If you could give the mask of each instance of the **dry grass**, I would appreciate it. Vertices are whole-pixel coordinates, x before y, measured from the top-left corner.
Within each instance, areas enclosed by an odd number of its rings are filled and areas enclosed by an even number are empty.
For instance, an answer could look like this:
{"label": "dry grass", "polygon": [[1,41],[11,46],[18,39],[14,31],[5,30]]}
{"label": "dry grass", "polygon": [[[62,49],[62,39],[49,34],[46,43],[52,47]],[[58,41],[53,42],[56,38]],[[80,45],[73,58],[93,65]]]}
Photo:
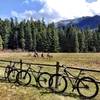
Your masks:
{"label": "dry grass", "polygon": [[[60,64],[64,64],[68,66],[77,67],[88,68],[92,69],[96,69],[100,70],[100,53],[69,53],[52,53],[50,54],[54,57],[52,58],[47,58],[46,53],[44,53],[45,58],[38,57],[38,58],[33,57],[33,55],[30,51],[30,53],[26,52],[22,52],[18,53],[14,52],[0,52],[0,59],[10,60],[19,61],[21,59],[25,62],[41,63],[52,64],[56,64],[57,60],[58,62],[59,60]],[[13,84],[3,82],[3,84],[1,81],[0,86],[0,100],[80,100],[80,98],[78,96],[76,90],[75,93],[70,93],[71,91],[70,89],[67,96],[58,95],[56,94],[48,93],[50,92],[44,89],[38,89],[35,87],[27,87],[17,86]],[[95,76],[98,80],[100,77],[100,75],[92,72],[92,76]],[[100,92],[99,95],[94,99],[92,100],[100,100]],[[4,72],[1,68],[0,72],[0,76],[4,74],[2,73]],[[49,71],[47,70],[51,71],[53,70],[47,69],[45,70]],[[0,66],[1,65],[4,63],[0,62]],[[86,73],[86,75],[91,74],[91,73]],[[41,53],[39,53],[39,57],[41,55]],[[72,72],[74,73],[73,70]],[[76,71],[75,73],[77,73]]]}

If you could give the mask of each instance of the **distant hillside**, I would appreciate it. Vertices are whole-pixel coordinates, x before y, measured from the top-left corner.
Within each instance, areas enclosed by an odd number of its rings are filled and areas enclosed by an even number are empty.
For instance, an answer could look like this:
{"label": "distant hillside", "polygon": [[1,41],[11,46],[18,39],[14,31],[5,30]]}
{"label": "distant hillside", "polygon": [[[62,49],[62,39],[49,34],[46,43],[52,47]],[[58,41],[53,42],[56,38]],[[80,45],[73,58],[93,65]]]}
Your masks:
{"label": "distant hillside", "polygon": [[96,15],[97,16],[89,17],[83,17],[70,20],[62,20],[56,23],[56,26],[59,27],[63,27],[73,24],[71,25],[75,25],[78,26],[80,28],[84,28],[88,27],[92,29],[96,28],[99,24],[100,26],[100,16]]}

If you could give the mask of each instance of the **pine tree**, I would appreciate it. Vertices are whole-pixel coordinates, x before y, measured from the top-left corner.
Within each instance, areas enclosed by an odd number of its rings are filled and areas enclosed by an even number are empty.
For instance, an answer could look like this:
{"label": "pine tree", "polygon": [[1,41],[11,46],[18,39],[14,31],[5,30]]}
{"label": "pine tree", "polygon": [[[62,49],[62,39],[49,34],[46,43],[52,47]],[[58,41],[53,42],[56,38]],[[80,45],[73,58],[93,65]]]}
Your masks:
{"label": "pine tree", "polygon": [[0,50],[4,49],[3,48],[3,41],[1,35],[0,36]]}
{"label": "pine tree", "polygon": [[38,33],[37,26],[36,28],[35,23],[31,17],[31,27],[32,39],[33,40],[32,45],[33,43],[32,48],[34,50],[36,50],[37,43],[36,40],[36,36]]}
{"label": "pine tree", "polygon": [[59,47],[61,52],[66,52],[66,36],[64,31],[61,27],[59,30],[58,28],[59,40],[59,46],[61,47]]}
{"label": "pine tree", "polygon": [[58,52],[59,50],[59,36],[58,38],[59,34],[58,36],[58,31],[55,27],[54,23],[52,23],[48,25],[47,30],[47,38],[48,42],[47,40],[48,47],[48,51],[54,52]]}
{"label": "pine tree", "polygon": [[75,52],[79,52],[79,47],[78,36],[76,32],[75,35],[75,46],[74,44],[75,48]]}
{"label": "pine tree", "polygon": [[11,18],[10,23],[11,30],[10,31],[8,41],[8,49],[14,49],[14,31],[15,27],[13,18]]}
{"label": "pine tree", "polygon": [[31,25],[29,21],[27,21],[25,28],[25,49],[29,51],[33,50],[32,49],[33,44],[31,43],[33,42],[32,37],[31,29]]}
{"label": "pine tree", "polygon": [[79,46],[80,52],[85,52],[85,36],[84,31],[79,31],[78,36]]}
{"label": "pine tree", "polygon": [[47,51],[47,43],[46,30],[46,24],[45,26],[43,19],[42,21],[38,21],[37,26],[38,34],[35,36],[37,36],[36,40],[37,38],[36,42],[37,40],[37,47],[36,47],[38,51]]}
{"label": "pine tree", "polygon": [[19,26],[20,27],[18,36],[19,48],[21,48],[23,51],[25,48],[25,41],[24,37],[25,33],[24,30],[25,32],[24,27],[25,22],[23,21],[22,21]]}
{"label": "pine tree", "polygon": [[3,23],[4,27],[3,36],[4,34],[3,38],[3,41],[4,49],[8,49],[8,42],[11,30],[10,21],[7,19],[5,19],[4,24]]}

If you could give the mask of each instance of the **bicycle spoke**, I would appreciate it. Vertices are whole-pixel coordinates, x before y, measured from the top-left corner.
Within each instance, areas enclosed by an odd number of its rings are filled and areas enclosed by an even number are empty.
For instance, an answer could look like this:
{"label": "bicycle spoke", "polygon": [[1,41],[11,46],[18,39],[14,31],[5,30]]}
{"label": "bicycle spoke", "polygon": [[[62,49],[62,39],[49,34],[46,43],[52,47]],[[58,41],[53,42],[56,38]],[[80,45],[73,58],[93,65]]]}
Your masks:
{"label": "bicycle spoke", "polygon": [[98,89],[97,84],[92,78],[86,77],[82,78],[78,83],[78,91],[80,95],[86,97],[87,98],[91,98],[95,96],[95,94],[96,96],[98,91],[97,87]]}
{"label": "bicycle spoke", "polygon": [[16,78],[18,71],[16,70],[11,70],[8,75],[8,81],[12,83],[15,83],[16,82]]}
{"label": "bicycle spoke", "polygon": [[45,72],[43,73],[41,73],[38,80],[39,82],[40,87],[48,88],[48,82],[50,78],[50,74]]}
{"label": "bicycle spoke", "polygon": [[[50,78],[49,83],[50,89],[54,92],[58,93],[63,92],[64,92],[67,87],[67,82],[64,76],[63,76],[59,74],[55,74]],[[56,79],[57,77],[58,79],[59,80]],[[57,82],[56,83],[56,81],[57,81]]]}
{"label": "bicycle spoke", "polygon": [[21,85],[28,85],[31,81],[31,76],[28,72],[23,70],[24,71],[20,71],[17,76],[18,83]]}

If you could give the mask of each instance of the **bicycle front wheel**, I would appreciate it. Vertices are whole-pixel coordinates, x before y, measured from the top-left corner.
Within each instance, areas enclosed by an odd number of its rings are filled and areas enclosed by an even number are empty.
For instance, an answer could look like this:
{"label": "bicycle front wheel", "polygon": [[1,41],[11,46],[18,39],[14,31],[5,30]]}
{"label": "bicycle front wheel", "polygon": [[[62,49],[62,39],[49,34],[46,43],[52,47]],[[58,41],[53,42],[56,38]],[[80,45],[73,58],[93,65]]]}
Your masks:
{"label": "bicycle front wheel", "polygon": [[48,83],[50,78],[50,74],[46,72],[42,73],[41,73],[38,78],[38,83],[40,87],[47,88],[49,87]]}
{"label": "bicycle front wheel", "polygon": [[96,84],[95,80],[89,77],[83,77],[78,81],[77,86],[77,90],[80,96],[87,99],[90,99],[96,96],[98,93],[99,88],[97,82]]}
{"label": "bicycle front wheel", "polygon": [[49,82],[49,87],[53,92],[57,93],[61,93],[65,91],[67,87],[67,81],[65,77],[60,74],[55,74],[51,76]]}
{"label": "bicycle front wheel", "polygon": [[17,69],[12,69],[12,70],[8,72],[8,76],[7,77],[9,82],[12,83],[16,83],[16,78],[18,71]]}
{"label": "bicycle front wheel", "polygon": [[17,77],[17,81],[19,85],[23,85],[24,86],[29,85],[29,84],[31,81],[31,77],[30,73],[29,73],[25,70],[20,70],[22,71],[18,72],[16,79]]}

